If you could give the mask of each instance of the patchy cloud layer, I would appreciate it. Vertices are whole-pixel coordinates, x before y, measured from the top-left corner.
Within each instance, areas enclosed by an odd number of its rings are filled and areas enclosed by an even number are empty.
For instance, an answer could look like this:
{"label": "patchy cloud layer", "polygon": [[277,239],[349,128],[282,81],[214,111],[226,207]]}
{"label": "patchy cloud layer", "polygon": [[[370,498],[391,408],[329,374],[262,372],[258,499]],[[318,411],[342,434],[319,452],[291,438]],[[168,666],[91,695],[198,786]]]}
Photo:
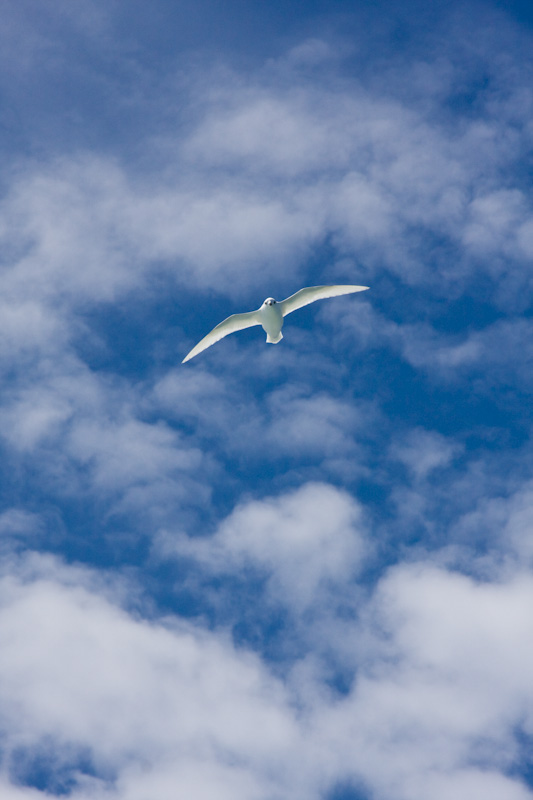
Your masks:
{"label": "patchy cloud layer", "polygon": [[[440,34],[427,28],[407,54],[374,20],[362,35],[351,17],[342,37],[310,20],[311,35],[300,35],[276,57],[250,58],[246,66],[185,47],[179,55],[149,43],[175,17],[160,0],[161,23],[140,29],[138,8],[126,24],[117,6],[62,4],[36,17],[34,3],[20,4],[6,15],[0,86],[15,115],[1,134],[11,159],[2,176],[0,334],[2,485],[0,607],[0,794],[10,800],[170,797],[345,800],[524,799],[533,797],[532,758],[533,453],[530,439],[532,202],[530,182],[532,124],[530,34],[487,7],[471,8],[478,37],[466,41],[461,12],[450,11]],[[177,366],[191,345],[226,315],[256,307],[269,293],[281,298],[305,285],[333,282],[369,283],[365,297],[339,298],[295,314],[280,347],[267,347],[254,329],[228,338],[187,366]],[[363,38],[381,46],[372,55]]]}
{"label": "patchy cloud layer", "polygon": [[[370,601],[360,603],[361,618],[338,631],[338,648],[351,647],[352,668],[358,669],[346,693],[339,696],[322,684],[320,670],[312,655],[292,665],[284,683],[273,677],[256,656],[233,646],[228,637],[172,618],[147,622],[122,610],[112,595],[104,596],[87,573],[71,570],[52,560],[33,557],[12,564],[1,585],[2,693],[5,775],[22,786],[32,775],[57,792],[68,786],[73,797],[141,798],[147,794],[197,791],[204,797],[318,797],[337,781],[371,788],[378,796],[402,798],[466,796],[487,791],[494,798],[532,796],[519,777],[519,767],[531,733],[531,625],[528,610],[533,591],[532,575],[523,574],[495,583],[481,583],[427,563],[393,568],[381,579]],[[292,588],[283,584],[283,565],[273,570],[281,579],[276,588],[281,597],[292,597]]]}

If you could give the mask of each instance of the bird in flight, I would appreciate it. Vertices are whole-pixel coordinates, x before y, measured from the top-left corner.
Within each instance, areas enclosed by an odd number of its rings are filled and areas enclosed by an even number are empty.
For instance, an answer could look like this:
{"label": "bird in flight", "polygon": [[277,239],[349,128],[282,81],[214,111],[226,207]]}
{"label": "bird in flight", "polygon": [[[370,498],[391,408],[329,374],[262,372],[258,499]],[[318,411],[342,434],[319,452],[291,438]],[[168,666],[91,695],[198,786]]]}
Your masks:
{"label": "bird in flight", "polygon": [[284,317],[296,310],[318,300],[366,290],[370,287],[353,285],[326,285],[303,288],[284,300],[279,302],[270,297],[265,300],[259,309],[249,312],[232,315],[219,324],[209,333],[187,354],[182,363],[188,361],[229,334],[252,326],[261,325],[267,334],[266,343],[278,343],[284,337],[281,331],[284,321]]}

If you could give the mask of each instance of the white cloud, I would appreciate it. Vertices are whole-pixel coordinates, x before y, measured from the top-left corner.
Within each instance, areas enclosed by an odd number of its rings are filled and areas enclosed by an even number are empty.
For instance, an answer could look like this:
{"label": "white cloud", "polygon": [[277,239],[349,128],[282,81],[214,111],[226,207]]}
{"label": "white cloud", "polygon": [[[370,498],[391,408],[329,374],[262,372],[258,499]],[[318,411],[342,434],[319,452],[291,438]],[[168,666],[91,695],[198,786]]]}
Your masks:
{"label": "white cloud", "polygon": [[190,555],[213,572],[241,574],[249,568],[267,576],[270,599],[275,604],[290,605],[296,612],[313,607],[318,608],[330,592],[340,591],[357,573],[369,549],[365,539],[359,506],[348,494],[326,484],[311,483],[280,497],[248,502],[238,506],[220,526],[214,536],[207,539],[178,539],[173,543],[168,533],[160,544],[177,555]]}
{"label": "white cloud", "polygon": [[198,467],[201,460],[201,454],[197,449],[180,447],[180,436],[164,425],[150,425],[135,419],[127,419],[107,424],[97,421],[80,421],[73,430],[67,448],[79,463],[93,465],[93,480],[104,490],[110,490],[138,483],[142,484],[173,472]]}
{"label": "white cloud", "polygon": [[293,385],[289,387],[284,387],[272,393],[269,398],[270,423],[266,448],[272,448],[274,452],[284,453],[295,456],[319,455],[325,461],[345,458],[350,454],[353,458],[356,448],[353,437],[368,422],[369,410],[357,407],[354,403],[345,402],[325,393],[317,393],[312,396],[306,396],[307,392],[303,388]]}
{"label": "white cloud", "polygon": [[507,518],[505,526],[502,532],[502,542],[510,546],[515,550],[521,563],[533,564],[533,486],[530,483],[514,494],[507,503],[500,503]]}
{"label": "white cloud", "polygon": [[[23,288],[33,297],[80,303],[109,301],[132,289],[138,290],[155,263],[201,289],[216,282],[219,292],[243,294],[260,283],[255,269],[268,267],[272,283],[282,280],[288,263],[295,279],[312,247],[329,236],[342,253],[364,262],[364,271],[388,269],[410,283],[446,283],[465,279],[481,268],[499,279],[513,268],[504,262],[523,265],[529,257],[529,230],[533,209],[524,189],[500,178],[502,168],[511,173],[523,150],[520,137],[511,148],[506,138],[519,122],[487,104],[482,119],[464,120],[457,134],[428,109],[365,86],[362,82],[311,82],[281,59],[279,69],[270,67],[246,80],[227,71],[217,78],[198,73],[192,81],[195,98],[184,134],[157,138],[158,150],[167,152],[172,168],[150,175],[102,157],[70,155],[43,166],[28,165],[12,173],[10,190],[2,203],[4,248],[13,254],[13,265],[4,279],[3,291],[21,297]],[[427,263],[426,237],[447,237],[447,248],[434,250],[434,263]],[[471,254],[458,254],[465,243]]]}
{"label": "white cloud", "polygon": [[503,583],[479,583],[462,575],[423,564],[395,567],[378,587],[368,609],[367,630],[375,639],[375,647],[358,654],[362,668],[345,703],[324,710],[323,733],[345,764],[351,756],[355,771],[369,783],[377,797],[420,798],[436,795],[443,798],[477,796],[490,784],[493,798],[532,797],[524,785],[510,775],[523,756],[513,734],[523,725],[529,734],[533,701],[529,678],[533,656],[530,616],[527,611],[533,590],[531,575],[519,575]]}
{"label": "white cloud", "polygon": [[2,231],[5,245],[13,254],[9,269],[3,277],[4,292],[12,299],[36,297],[61,308],[65,303],[96,302],[115,299],[117,294],[138,284],[143,267],[129,234],[130,226],[136,225],[137,219],[130,221],[133,212],[138,206],[127,178],[115,163],[92,156],[74,156],[57,160],[47,166],[27,167],[18,171],[2,207]]}
{"label": "white cloud", "polygon": [[[460,508],[464,497],[464,491],[459,492],[456,482],[457,476],[452,469],[453,463],[463,451],[463,446],[452,438],[420,428],[414,428],[403,434],[399,434],[392,442],[389,452],[390,460],[402,463],[406,468],[405,480],[395,479],[390,492],[390,501],[394,504],[395,512],[394,531],[403,530],[409,538],[414,534],[413,527],[425,530],[425,539],[429,542],[430,531],[433,535],[440,529],[439,516],[453,508]],[[451,492],[454,496],[454,504],[450,500]]]}
{"label": "white cloud", "polygon": [[24,547],[38,539],[45,528],[45,523],[39,514],[30,512],[23,508],[11,507],[3,511],[0,515],[0,547],[4,557],[14,548],[18,546]]}
{"label": "white cloud", "polygon": [[[89,573],[77,572],[37,557],[31,569],[15,565],[0,583],[1,688],[6,769],[22,748],[28,762],[51,746],[50,772],[54,766],[80,781],[70,795],[77,800],[98,796],[127,800],[196,788],[200,797],[317,797],[336,782],[361,783],[380,800],[394,795],[401,800],[476,796],[484,790],[495,800],[532,797],[512,772],[523,757],[514,730],[533,733],[533,698],[530,683],[533,656],[529,609],[533,596],[532,575],[522,574],[498,583],[482,583],[425,563],[394,568],[379,584],[359,622],[346,626],[341,635],[351,638],[352,666],[358,670],[348,695],[335,696],[321,682],[321,674],[295,666],[295,684],[274,679],[258,657],[234,648],[226,637],[174,619],[146,622],[125,612],[91,583]],[[249,536],[251,507],[235,515],[225,536],[240,540],[237,550],[271,565],[277,560],[274,548]],[[309,521],[299,537],[297,524],[285,528],[283,559],[310,572],[306,552],[313,533]],[[339,534],[332,532],[334,559],[321,566],[322,574],[341,575]],[[260,511],[263,526],[280,523],[264,503]],[[90,753],[91,775],[79,774],[81,752]],[[24,773],[19,759],[17,779],[24,782]]]}
{"label": "white cloud", "polygon": [[35,81],[38,70],[47,72],[64,64],[64,58],[68,49],[68,41],[62,40],[61,33],[65,28],[69,29],[70,36],[80,34],[89,42],[93,36],[100,43],[106,28],[106,11],[101,4],[92,0],[86,2],[58,0],[56,5],[42,9],[40,15],[36,17],[35,4],[31,2],[9,5],[5,7],[4,24],[0,32],[2,68],[2,77],[5,83],[4,90],[10,91],[13,84],[19,88],[29,79]]}
{"label": "white cloud", "polygon": [[483,491],[477,496],[475,504],[458,519],[455,530],[463,542],[489,541],[491,546],[489,553],[497,564],[492,564],[492,572],[508,571],[512,574],[518,568],[529,569],[533,564],[533,488],[530,480],[520,484],[511,479],[501,485],[498,491]]}
{"label": "white cloud", "polygon": [[[515,731],[533,735],[533,695],[530,678],[533,661],[530,608],[533,597],[532,575],[521,571],[496,582],[480,582],[426,562],[391,568],[365,602],[360,595],[359,619],[336,628],[337,647],[350,655],[354,678],[348,694],[338,696],[323,683],[324,672],[298,661],[285,681],[273,677],[258,657],[233,646],[227,636],[172,617],[148,621],[119,607],[123,591],[101,576],[36,556],[10,562],[0,582],[1,694],[5,776],[25,782],[24,766],[48,750],[48,768],[77,781],[70,795],[77,800],[95,796],[126,800],[196,789],[199,797],[318,798],[336,783],[362,785],[379,800],[394,796],[402,800],[487,796],[497,800],[527,800],[532,794],[513,774],[524,759]],[[353,542],[359,515],[351,500],[326,486],[309,486],[291,496],[238,508],[221,529],[227,550],[222,554],[213,541],[210,558],[235,557],[243,570],[258,564],[278,573],[276,589],[298,600],[292,610],[299,615],[302,601],[324,581],[344,582],[360,557],[360,542]],[[306,501],[308,517],[296,503]],[[83,753],[90,772],[83,775]],[[18,790],[6,783],[15,798]],[[313,635],[324,635],[320,625]]]}
{"label": "white cloud", "polygon": [[70,352],[67,343],[65,350],[56,354],[56,360],[44,358],[21,372],[20,377],[6,389],[0,408],[0,433],[10,459],[37,473],[37,481],[56,499],[79,495],[91,498],[113,512],[123,513],[138,518],[154,515],[161,521],[183,504],[208,508],[211,489],[208,481],[215,459],[201,451],[196,440],[171,427],[163,421],[145,421],[142,416],[144,386],[135,386],[125,380],[92,371]]}
{"label": "white cloud", "polygon": [[[59,753],[66,748],[89,748],[97,773],[105,783],[99,788],[105,797],[106,775],[116,775],[115,786],[107,785],[111,797],[136,798],[161,791],[184,792],[196,776],[199,796],[212,797],[217,780],[221,797],[264,796],[264,786],[272,783],[273,790],[283,774],[276,776],[278,763],[283,771],[286,748],[292,748],[298,735],[282,686],[268,675],[253,655],[236,652],[225,638],[175,621],[149,623],[133,618],[78,579],[78,585],[64,584],[60,567],[51,575],[37,575],[26,581],[12,574],[1,579],[0,635],[3,643],[1,705],[6,757],[4,763],[9,767],[9,751],[23,746],[30,751],[51,740]],[[83,788],[75,797],[86,797]]]}
{"label": "white cloud", "polygon": [[512,190],[501,189],[485,195],[479,196],[473,199],[469,207],[469,218],[463,234],[463,240],[466,246],[477,250],[482,254],[490,254],[496,250],[500,250],[505,254],[512,255],[512,247],[516,241],[518,225],[528,219],[532,210],[528,210],[526,198],[522,192],[516,189]]}
{"label": "white cloud", "polygon": [[466,369],[470,375],[475,374],[479,385],[491,386],[509,383],[527,388],[531,382],[531,376],[527,366],[532,345],[532,325],[528,318],[516,317],[500,320],[480,330],[453,336],[440,335],[428,325],[403,326],[398,333],[403,357],[415,367],[421,367],[446,380],[456,381],[464,377]]}
{"label": "white cloud", "polygon": [[2,797],[6,800],[42,800],[43,796],[42,792],[37,790],[25,787],[23,788],[14,786],[6,779],[0,776],[0,790],[2,793]]}
{"label": "white cloud", "polygon": [[[291,464],[303,459],[312,464],[318,464],[331,475],[347,474],[352,475],[364,471],[360,440],[379,414],[372,404],[362,401],[357,404],[335,397],[333,393],[324,391],[309,395],[309,383],[304,383],[305,367],[300,363],[301,383],[290,382],[265,393],[261,403],[245,381],[227,381],[223,374],[214,375],[197,368],[193,371],[177,370],[167,373],[155,386],[150,403],[180,424],[194,423],[197,436],[206,442],[217,441],[227,453],[240,454],[251,462],[273,463],[287,461]],[[289,354],[283,364],[269,365],[270,354],[263,348],[254,356],[243,342],[240,357],[230,358],[228,368],[224,362],[224,370],[233,375],[243,370],[255,373],[261,380],[273,368],[290,374],[294,358]],[[313,357],[306,368],[315,370],[317,363]]]}
{"label": "white cloud", "polygon": [[514,315],[498,319],[494,322],[476,330],[469,324],[456,333],[443,332],[427,322],[405,323],[401,324],[389,319],[367,302],[358,303],[356,310],[348,309],[338,315],[330,308],[325,308],[319,313],[330,325],[334,324],[343,341],[363,353],[375,348],[388,348],[399,353],[405,361],[415,368],[424,370],[434,378],[458,384],[468,376],[468,380],[475,378],[476,387],[488,389],[495,386],[511,385],[527,389],[531,383],[531,372],[528,368],[533,339],[531,320],[526,316]]}
{"label": "white cloud", "polygon": [[448,466],[454,457],[462,449],[460,445],[435,432],[417,428],[410,431],[404,439],[393,444],[391,448],[391,455],[406,465],[413,475],[416,481],[422,480],[435,470]]}

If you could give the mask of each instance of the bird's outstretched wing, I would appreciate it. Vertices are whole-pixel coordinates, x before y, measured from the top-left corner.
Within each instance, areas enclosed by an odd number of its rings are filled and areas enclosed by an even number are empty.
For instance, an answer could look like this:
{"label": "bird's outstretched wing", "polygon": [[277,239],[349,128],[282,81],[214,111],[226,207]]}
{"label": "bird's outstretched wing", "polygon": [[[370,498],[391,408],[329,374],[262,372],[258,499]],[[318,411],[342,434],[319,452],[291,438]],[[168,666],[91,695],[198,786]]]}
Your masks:
{"label": "bird's outstretched wing", "polygon": [[366,290],[370,287],[353,285],[326,285],[322,286],[308,287],[300,290],[280,303],[283,316],[288,314],[317,300]]}
{"label": "bird's outstretched wing", "polygon": [[219,324],[209,333],[187,354],[181,363],[185,363],[201,352],[231,333],[253,326],[261,324],[260,316],[258,311],[244,313],[232,315]]}

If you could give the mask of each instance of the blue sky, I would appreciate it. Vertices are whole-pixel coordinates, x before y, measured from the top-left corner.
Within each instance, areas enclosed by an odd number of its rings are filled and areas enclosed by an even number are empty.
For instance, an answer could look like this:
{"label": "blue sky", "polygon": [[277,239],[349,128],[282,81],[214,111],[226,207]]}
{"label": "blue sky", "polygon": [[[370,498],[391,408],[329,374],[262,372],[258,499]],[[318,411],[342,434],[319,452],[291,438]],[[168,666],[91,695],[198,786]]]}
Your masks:
{"label": "blue sky", "polygon": [[[533,448],[531,444],[533,232],[533,16],[528,3],[288,3],[56,2],[50,8],[28,0],[5,3],[0,30],[1,157],[0,428],[1,463],[0,680],[0,795],[7,800],[191,798],[226,800],[527,800],[533,798]],[[361,283],[371,291],[314,304],[288,317],[280,346],[270,347],[257,327],[227,338],[183,366],[180,361],[196,342],[228,314],[257,308],[268,295],[282,299],[305,285]]]}

